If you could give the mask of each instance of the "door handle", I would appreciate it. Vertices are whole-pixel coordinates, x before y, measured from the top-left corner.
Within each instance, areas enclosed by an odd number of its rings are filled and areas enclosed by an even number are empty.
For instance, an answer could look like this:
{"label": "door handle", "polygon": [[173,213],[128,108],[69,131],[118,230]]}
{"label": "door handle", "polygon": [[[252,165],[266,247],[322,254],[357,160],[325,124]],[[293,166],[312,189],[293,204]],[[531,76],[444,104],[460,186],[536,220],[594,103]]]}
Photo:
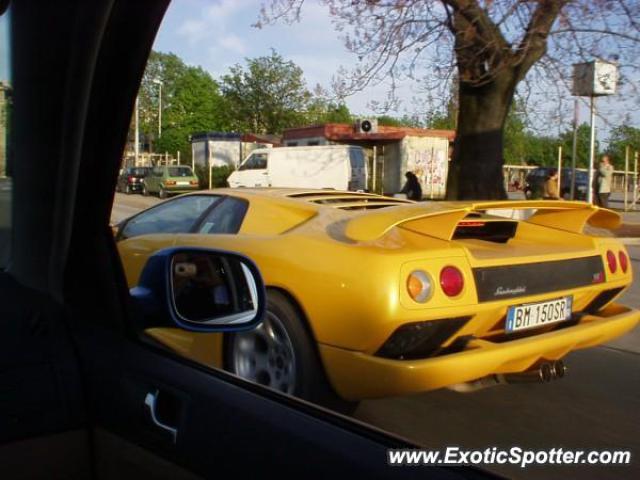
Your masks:
{"label": "door handle", "polygon": [[157,417],[156,410],[158,399],[160,393],[158,389],[153,392],[150,392],[146,395],[144,403],[148,410],[153,424],[170,435],[173,442],[175,444],[177,440],[177,428],[167,425],[161,422]]}

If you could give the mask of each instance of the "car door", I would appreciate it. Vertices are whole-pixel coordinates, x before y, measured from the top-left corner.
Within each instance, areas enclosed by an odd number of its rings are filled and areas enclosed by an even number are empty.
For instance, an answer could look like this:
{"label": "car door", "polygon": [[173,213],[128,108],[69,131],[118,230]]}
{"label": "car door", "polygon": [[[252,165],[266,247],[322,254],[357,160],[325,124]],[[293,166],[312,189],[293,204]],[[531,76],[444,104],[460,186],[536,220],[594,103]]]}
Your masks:
{"label": "car door", "polygon": [[266,187],[271,186],[268,169],[268,159],[269,155],[266,153],[253,153],[240,167],[239,171],[241,178],[241,186],[250,187]]}
{"label": "car door", "polygon": [[[406,442],[317,407],[243,381],[221,371],[212,371],[171,354],[143,334],[138,311],[133,307],[108,221],[119,163],[140,78],[154,35],[167,5],[166,1],[68,0],[62,9],[57,2],[15,2],[11,14],[15,92],[11,134],[13,153],[11,208],[14,213],[10,230],[12,241],[7,268],[0,278],[2,317],[2,359],[3,389],[12,378],[11,401],[20,415],[3,414],[3,443],[0,459],[6,478],[218,478],[272,476],[399,478],[423,476],[419,470],[386,468],[386,448],[409,446]],[[468,474],[464,471],[433,469],[432,478],[460,478]],[[90,184],[77,180],[90,177],[98,179]],[[61,463],[68,463],[70,468],[58,469]]]}
{"label": "car door", "polygon": [[159,186],[162,178],[163,172],[162,167],[153,167],[151,175],[151,181],[149,191],[152,193],[157,193],[159,190]]}

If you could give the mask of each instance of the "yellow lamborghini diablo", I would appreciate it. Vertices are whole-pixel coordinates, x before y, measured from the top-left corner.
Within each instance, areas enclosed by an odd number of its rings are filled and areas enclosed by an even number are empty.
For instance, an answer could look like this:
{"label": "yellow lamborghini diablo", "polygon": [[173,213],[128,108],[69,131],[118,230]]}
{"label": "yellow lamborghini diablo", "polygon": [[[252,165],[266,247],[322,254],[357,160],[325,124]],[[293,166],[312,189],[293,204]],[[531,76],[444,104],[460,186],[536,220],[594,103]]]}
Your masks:
{"label": "yellow lamborghini diablo", "polygon": [[561,361],[570,351],[599,345],[631,330],[640,319],[639,312],[613,302],[632,281],[631,265],[624,247],[615,239],[584,235],[584,225],[612,228],[620,222],[617,214],[580,202],[548,201],[512,202],[412,202],[363,193],[282,189],[223,189],[184,195],[155,206],[120,224],[116,235],[129,286],[135,286],[148,255],[170,245],[213,247],[241,252],[254,260],[262,272],[268,292],[267,316],[260,327],[241,334],[200,334],[171,329],[148,330],[149,335],[179,353],[204,364],[226,369],[244,378],[315,401],[331,403],[420,392],[449,386],[460,389],[489,378],[497,381],[531,373],[545,380],[563,373]]}

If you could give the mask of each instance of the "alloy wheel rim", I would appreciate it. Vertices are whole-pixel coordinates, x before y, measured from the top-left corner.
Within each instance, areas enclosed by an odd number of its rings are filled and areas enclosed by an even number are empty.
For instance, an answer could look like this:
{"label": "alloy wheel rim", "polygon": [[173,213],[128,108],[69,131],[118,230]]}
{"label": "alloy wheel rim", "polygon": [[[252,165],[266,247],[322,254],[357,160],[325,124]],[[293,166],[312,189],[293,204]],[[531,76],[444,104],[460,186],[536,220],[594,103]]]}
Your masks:
{"label": "alloy wheel rim", "polygon": [[233,340],[232,360],[235,373],[243,378],[275,389],[292,395],[295,389],[296,360],[292,342],[281,320],[271,312],[267,312],[264,321],[256,328],[246,332],[236,333]]}

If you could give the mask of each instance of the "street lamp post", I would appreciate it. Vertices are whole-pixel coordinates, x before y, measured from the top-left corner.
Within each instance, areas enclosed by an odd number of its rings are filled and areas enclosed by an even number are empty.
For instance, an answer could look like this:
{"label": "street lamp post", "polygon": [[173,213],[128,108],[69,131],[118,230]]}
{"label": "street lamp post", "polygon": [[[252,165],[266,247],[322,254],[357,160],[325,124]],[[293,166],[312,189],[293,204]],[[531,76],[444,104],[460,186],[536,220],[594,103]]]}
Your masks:
{"label": "street lamp post", "polygon": [[162,114],[162,89],[163,83],[161,79],[155,78],[153,81],[154,84],[158,85],[159,88],[158,93],[158,138],[162,137],[161,136]]}

